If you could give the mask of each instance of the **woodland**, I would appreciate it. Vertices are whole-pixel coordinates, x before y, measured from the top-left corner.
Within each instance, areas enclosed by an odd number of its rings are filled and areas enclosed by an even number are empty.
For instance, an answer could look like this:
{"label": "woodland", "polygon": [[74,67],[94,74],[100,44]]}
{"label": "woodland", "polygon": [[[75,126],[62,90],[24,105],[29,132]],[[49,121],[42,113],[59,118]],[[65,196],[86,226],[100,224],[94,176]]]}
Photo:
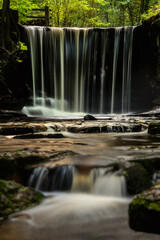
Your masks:
{"label": "woodland", "polygon": [[[3,6],[3,11],[6,11],[6,7],[10,4],[10,8],[14,10],[18,10],[19,14],[19,23],[24,24],[29,18],[33,9],[41,9],[48,5],[50,12],[50,25],[57,27],[114,27],[128,25],[137,25],[147,18],[153,15],[158,13],[160,10],[160,0],[120,0],[122,1],[114,0],[81,0],[83,1],[75,0],[54,0],[56,1],[48,0],[31,0],[6,0],[0,2],[0,10]],[[33,13],[39,15],[39,11]]]}

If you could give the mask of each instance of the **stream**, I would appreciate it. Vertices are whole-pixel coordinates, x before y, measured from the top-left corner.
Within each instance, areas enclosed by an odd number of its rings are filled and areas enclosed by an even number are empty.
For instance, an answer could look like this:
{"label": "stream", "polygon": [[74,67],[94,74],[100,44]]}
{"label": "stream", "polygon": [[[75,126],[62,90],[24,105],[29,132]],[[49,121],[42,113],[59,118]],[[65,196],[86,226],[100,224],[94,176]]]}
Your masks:
{"label": "stream", "polygon": [[[160,145],[159,136],[155,137],[148,135],[146,131],[136,133],[129,133],[75,134],[63,131],[63,135],[67,138],[57,139],[50,139],[46,138],[40,139],[14,139],[10,137],[0,137],[0,152],[8,151],[12,152],[27,149],[35,150],[40,152],[53,150],[58,151],[66,151],[74,152],[74,154],[67,155],[58,161],[53,161],[42,164],[34,168],[28,180],[28,184],[43,193],[47,198],[39,205],[14,214],[10,215],[8,220],[0,227],[0,239],[3,240],[67,240],[76,240],[83,239],[88,240],[92,239],[113,240],[130,240],[134,239],[139,240],[158,240],[160,235],[137,232],[130,229],[128,225],[128,205],[133,197],[127,194],[125,179],[118,170],[114,172],[110,171],[109,165],[116,163],[120,165],[126,164],[127,161],[132,160],[150,158],[160,155]],[[45,184],[48,180],[48,185]]]}

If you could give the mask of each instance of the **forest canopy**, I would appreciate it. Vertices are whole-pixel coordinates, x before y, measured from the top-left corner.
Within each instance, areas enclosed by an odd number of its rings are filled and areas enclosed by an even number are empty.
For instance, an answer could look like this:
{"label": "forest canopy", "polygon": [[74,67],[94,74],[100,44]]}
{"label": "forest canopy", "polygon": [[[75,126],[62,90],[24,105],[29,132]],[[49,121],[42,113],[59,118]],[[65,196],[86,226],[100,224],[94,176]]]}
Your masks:
{"label": "forest canopy", "polygon": [[[130,25],[137,25],[147,18],[151,16],[160,12],[160,0],[97,0],[30,0],[10,0],[10,9],[18,10],[19,14],[19,23],[24,24],[29,19],[28,16],[32,15],[32,9],[41,9],[48,5],[50,13],[50,25],[58,27],[112,27]],[[2,8],[2,0],[0,3],[0,8]],[[38,11],[33,13],[35,14],[39,15]]]}

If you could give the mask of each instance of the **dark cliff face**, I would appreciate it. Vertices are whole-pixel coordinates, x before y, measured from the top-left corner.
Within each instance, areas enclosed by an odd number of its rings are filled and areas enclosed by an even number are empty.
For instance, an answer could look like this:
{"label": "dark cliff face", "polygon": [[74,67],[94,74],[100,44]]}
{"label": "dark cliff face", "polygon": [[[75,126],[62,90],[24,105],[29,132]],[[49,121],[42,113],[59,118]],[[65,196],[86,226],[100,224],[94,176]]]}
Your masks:
{"label": "dark cliff face", "polygon": [[158,75],[159,67],[158,63],[160,55],[159,38],[159,33],[158,29],[154,29],[154,28],[149,26],[147,27],[142,25],[135,28],[134,33],[133,49],[132,72],[132,98],[131,96],[132,110],[135,111],[143,111],[149,109],[159,104],[154,101],[160,94],[159,90],[160,76]]}

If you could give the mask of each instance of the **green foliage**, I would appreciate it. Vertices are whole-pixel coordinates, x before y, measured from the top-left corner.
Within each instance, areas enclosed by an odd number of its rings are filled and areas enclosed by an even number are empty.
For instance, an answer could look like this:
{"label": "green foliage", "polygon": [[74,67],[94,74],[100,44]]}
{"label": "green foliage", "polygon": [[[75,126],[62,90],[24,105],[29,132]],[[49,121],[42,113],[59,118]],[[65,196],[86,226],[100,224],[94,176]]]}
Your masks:
{"label": "green foliage", "polygon": [[[19,22],[23,24],[28,20],[27,16],[34,15],[40,15],[43,13],[35,10],[33,15],[32,9],[41,9],[48,5],[50,11],[50,25],[58,27],[112,27],[130,25],[135,25],[140,24],[142,20],[149,18],[153,15],[155,15],[160,12],[160,0],[104,0],[30,0],[11,0],[10,5],[12,9],[18,9],[19,13]],[[1,1],[0,6],[2,8],[2,3]]]}
{"label": "green foliage", "polygon": [[160,14],[160,0],[156,1],[157,3],[153,5],[151,5],[147,13],[144,13],[142,16],[142,20],[146,20],[152,17],[153,16],[157,16],[155,15]]}
{"label": "green foliage", "polygon": [[28,187],[25,187],[13,181],[7,181],[0,179],[0,218],[5,219],[10,214],[24,209],[28,207],[33,206],[41,202],[44,198],[44,196],[40,193],[33,190]]}
{"label": "green foliage", "polygon": [[25,45],[26,44],[20,41],[18,42],[20,50],[27,50],[27,46]]}
{"label": "green foliage", "polygon": [[19,16],[19,20],[22,24],[23,23],[26,21],[27,21],[26,15],[27,16],[28,16],[30,11],[34,8],[39,8],[39,6],[32,1],[28,0],[11,0],[10,3],[10,8],[14,10],[18,10]]}

